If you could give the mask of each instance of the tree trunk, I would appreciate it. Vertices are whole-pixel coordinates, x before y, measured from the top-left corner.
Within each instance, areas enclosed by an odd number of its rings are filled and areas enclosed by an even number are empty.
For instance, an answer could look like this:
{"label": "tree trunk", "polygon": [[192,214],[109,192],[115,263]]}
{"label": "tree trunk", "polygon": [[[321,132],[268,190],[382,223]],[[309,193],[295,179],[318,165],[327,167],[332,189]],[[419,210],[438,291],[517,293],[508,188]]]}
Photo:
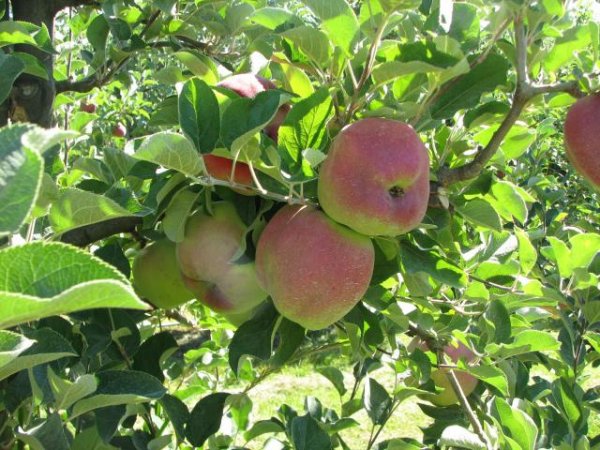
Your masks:
{"label": "tree trunk", "polygon": [[[16,45],[15,50],[33,55],[41,61],[48,73],[48,80],[26,74],[22,74],[16,81],[9,97],[5,103],[0,109],[0,126],[5,124],[9,118],[12,122],[25,121],[37,124],[44,127],[50,127],[52,123],[52,106],[56,92],[53,75],[53,55],[27,45]],[[44,24],[49,29],[51,40],[53,35],[55,8],[54,2],[47,0],[10,0],[12,14],[11,19],[17,21],[26,21],[40,26]]]}

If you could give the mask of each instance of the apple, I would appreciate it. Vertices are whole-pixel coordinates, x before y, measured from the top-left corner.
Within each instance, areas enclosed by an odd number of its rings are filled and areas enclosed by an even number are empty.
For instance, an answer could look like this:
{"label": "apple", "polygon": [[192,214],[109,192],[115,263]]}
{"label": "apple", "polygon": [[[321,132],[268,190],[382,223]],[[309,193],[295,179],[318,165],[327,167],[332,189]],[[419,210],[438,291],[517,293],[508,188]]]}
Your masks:
{"label": "apple", "polygon": [[[271,89],[276,89],[276,85],[271,81],[262,77],[249,73],[243,73],[230,76],[216,85],[222,87],[232,90],[242,97],[253,98],[259,93]],[[267,135],[276,142],[278,138],[278,130],[290,109],[290,105],[285,104],[280,106],[274,117],[264,130]]]}
{"label": "apple", "polygon": [[318,196],[321,207],[332,219],[366,235],[396,236],[407,232],[418,226],[426,213],[429,199],[429,158],[427,150],[412,127],[402,122],[380,118],[367,118],[346,126],[339,132],[333,141],[327,157],[321,167],[319,175]]}
{"label": "apple", "polygon": [[185,284],[196,296],[199,301],[217,312],[239,314],[249,311],[266,299],[267,295],[258,283],[254,261],[240,263],[235,260],[243,254],[243,246],[245,242],[246,227],[231,203],[222,202],[213,204],[213,216],[209,215],[201,211],[194,214],[187,220],[184,240],[177,244],[177,261]]}
{"label": "apple", "polygon": [[95,113],[96,111],[96,105],[94,104],[89,103],[85,102],[82,102],[80,105],[80,111],[86,112],[89,113]]}
{"label": "apple", "polygon": [[571,106],[567,114],[564,126],[565,145],[567,155],[574,168],[586,179],[596,187],[600,187],[600,93],[596,93],[579,99]]}
{"label": "apple", "polygon": [[256,259],[257,274],[262,287],[267,291],[281,315],[312,331],[327,327],[343,317],[358,303],[368,288],[374,268],[374,248],[370,239],[333,221],[321,211],[311,206],[286,205],[273,216],[260,236],[257,244]]}
{"label": "apple", "polygon": [[[203,157],[204,163],[208,174],[213,177],[220,180],[229,181],[230,179],[234,161],[230,159],[211,154],[205,154]],[[254,185],[251,173],[248,164],[239,161],[236,162],[233,177],[233,181],[238,184],[250,186]],[[236,188],[235,191],[244,195],[255,195],[255,193],[252,189]]]}
{"label": "apple", "polygon": [[125,126],[121,123],[118,123],[113,127],[112,132],[113,137],[117,137],[121,138],[126,136],[127,131]]}
{"label": "apple", "polygon": [[166,309],[174,308],[194,298],[194,294],[185,287],[178,268],[176,257],[176,248],[174,243],[165,238],[157,241],[143,248],[134,259],[132,269],[134,288],[140,297],[146,299],[156,307]]}
{"label": "apple", "polygon": [[[453,388],[450,380],[448,376],[448,368],[435,369],[431,372],[430,377],[437,387],[443,390],[440,393],[428,395],[427,399],[437,406],[448,406],[458,402],[458,398]],[[465,345],[459,341],[454,341],[444,347],[443,351],[454,364],[461,359],[468,363],[472,362],[476,359],[476,355]],[[466,397],[473,392],[478,384],[478,379],[468,373],[456,370],[454,373]],[[423,351],[429,351],[427,344],[416,337],[407,347],[410,352],[417,348]]]}

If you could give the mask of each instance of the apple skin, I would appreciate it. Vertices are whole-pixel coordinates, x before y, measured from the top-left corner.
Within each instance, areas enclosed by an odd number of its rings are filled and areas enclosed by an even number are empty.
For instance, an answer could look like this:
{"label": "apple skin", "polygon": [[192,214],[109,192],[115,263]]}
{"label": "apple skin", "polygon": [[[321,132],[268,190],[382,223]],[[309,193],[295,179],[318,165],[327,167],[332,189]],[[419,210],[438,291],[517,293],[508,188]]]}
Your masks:
{"label": "apple skin", "polygon": [[259,282],[272,298],[275,306],[281,315],[309,330],[323,329],[343,317],[358,303],[368,288],[372,276],[374,264],[374,248],[370,239],[334,222],[321,211],[309,206],[287,205],[277,212],[268,223],[258,241],[256,255],[256,265]]}
{"label": "apple skin", "polygon": [[80,105],[80,111],[86,112],[89,113],[95,113],[97,108],[96,109],[96,105],[91,103],[82,102]]}
{"label": "apple skin", "polygon": [[113,127],[112,132],[113,137],[117,137],[121,138],[126,136],[127,131],[124,125],[120,123],[118,123]]}
{"label": "apple skin", "polygon": [[398,121],[380,118],[366,118],[344,127],[337,135],[333,141],[328,154],[320,169],[318,191],[319,202],[324,210],[332,219],[366,235],[396,236],[408,232],[420,224],[427,210],[430,190],[429,181],[429,158],[427,150],[414,130],[408,125]]}
{"label": "apple skin", "polygon": [[[226,181],[230,180],[233,164],[233,160],[215,155],[211,154],[204,154],[203,158],[206,169],[209,175],[217,179]],[[252,186],[254,185],[249,166],[245,163],[238,161],[235,165],[233,181],[236,183],[244,185]],[[252,189],[236,188],[235,191],[244,195],[255,195],[255,193]]]}
{"label": "apple skin", "polygon": [[[250,98],[254,98],[257,94],[266,90],[276,89],[276,85],[271,81],[262,77],[249,73],[243,73],[230,76],[217,84],[217,86],[226,88],[232,90],[242,97]],[[278,138],[278,130],[290,109],[290,105],[285,104],[280,106],[274,117],[264,130],[267,135],[276,142]]]}
{"label": "apple skin", "polygon": [[133,280],[133,286],[138,294],[158,308],[169,309],[180,305],[194,298],[194,294],[185,286],[178,269],[175,244],[167,239],[161,239],[143,248],[134,259],[132,268]]}
{"label": "apple skin", "polygon": [[[441,393],[428,395],[427,399],[437,406],[447,406],[458,403],[458,398],[447,375],[448,369],[444,368],[440,369],[434,369],[429,376],[438,388],[443,389]],[[473,362],[477,357],[469,348],[459,341],[454,341],[444,347],[443,351],[450,359],[454,364],[462,359],[469,363]],[[478,384],[478,379],[468,373],[460,371],[453,371],[465,395],[468,396],[474,391]],[[418,348],[424,351],[429,351],[427,344],[416,337],[406,348],[410,351]]]}
{"label": "apple skin", "polygon": [[600,187],[600,93],[596,93],[579,99],[569,108],[564,125],[565,146],[567,155],[572,165],[581,175],[597,188]]}
{"label": "apple skin", "polygon": [[196,296],[199,301],[217,312],[239,314],[250,310],[266,299],[267,295],[258,282],[254,262],[238,263],[233,261],[241,252],[245,237],[246,227],[239,217],[232,203],[214,203],[212,216],[199,212],[190,217],[187,222],[185,236],[182,242],[177,244],[177,261],[185,284]]}

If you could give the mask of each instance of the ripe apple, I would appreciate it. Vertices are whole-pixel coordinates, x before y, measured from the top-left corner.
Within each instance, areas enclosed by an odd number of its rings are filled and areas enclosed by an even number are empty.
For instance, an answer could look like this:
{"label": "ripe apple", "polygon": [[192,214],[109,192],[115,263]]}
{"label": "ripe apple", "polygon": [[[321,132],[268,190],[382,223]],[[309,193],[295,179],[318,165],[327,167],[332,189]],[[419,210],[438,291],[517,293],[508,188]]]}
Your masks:
{"label": "ripe apple", "polygon": [[241,263],[233,261],[242,255],[246,228],[232,204],[224,202],[213,204],[213,216],[200,211],[188,219],[184,240],[177,244],[177,260],[185,284],[196,296],[200,301],[215,311],[234,314],[239,314],[250,310],[266,299],[267,295],[259,285],[254,262]]}
{"label": "ripe apple", "polygon": [[[437,406],[446,406],[454,404],[458,402],[458,398],[453,388],[447,373],[447,368],[432,370],[430,377],[438,388],[443,389],[440,393],[428,395],[427,399]],[[454,364],[462,359],[469,363],[473,362],[476,356],[469,348],[459,341],[454,341],[444,347],[443,351],[450,359]],[[478,382],[477,378],[465,372],[456,370],[454,373],[465,395],[467,396],[474,391],[477,386]],[[429,349],[426,343],[415,337],[408,346],[407,349],[411,351],[417,348],[427,352]]]}
{"label": "ripe apple", "polygon": [[126,136],[127,131],[125,126],[121,123],[118,123],[113,127],[112,132],[113,137],[117,137],[121,138]]}
{"label": "ripe apple", "polygon": [[194,298],[194,294],[185,287],[177,265],[175,244],[167,239],[161,239],[143,248],[134,258],[132,270],[133,278],[133,285],[137,293],[156,307],[166,309],[174,308]]}
{"label": "ripe apple", "polygon": [[83,102],[80,105],[80,111],[86,112],[89,113],[95,113],[96,111],[96,105],[91,103]]}
{"label": "ripe apple", "polygon": [[600,93],[596,93],[579,99],[572,105],[567,114],[564,126],[564,132],[567,155],[573,166],[580,174],[596,187],[600,187]]}
{"label": "ripe apple", "polygon": [[[204,154],[203,158],[206,169],[209,175],[220,180],[229,181],[230,179],[233,166],[233,160],[215,155],[211,154]],[[236,183],[244,185],[252,186],[254,185],[249,166],[245,163],[238,161],[235,165],[233,180]],[[244,195],[255,195],[255,192],[251,189],[238,188],[233,190]]]}
{"label": "ripe apple", "polygon": [[[259,93],[271,89],[276,89],[276,85],[271,81],[262,77],[249,73],[243,73],[230,76],[216,85],[222,87],[232,90],[242,97],[253,98]],[[280,106],[274,117],[264,130],[267,135],[276,142],[278,138],[278,129],[283,122],[290,109],[290,105],[285,104]]]}
{"label": "ripe apple", "polygon": [[398,121],[380,118],[366,118],[343,128],[333,141],[327,157],[321,167],[319,175],[318,196],[322,208],[332,219],[366,235],[396,236],[407,232],[419,225],[425,215],[429,199],[429,158],[427,150],[413,129],[408,125]]}
{"label": "ripe apple", "polygon": [[321,211],[309,206],[287,205],[277,212],[267,225],[257,243],[256,264],[259,281],[272,298],[277,309],[283,316],[311,330],[323,329],[340,319],[356,305],[368,288],[374,267],[374,248],[370,239],[334,222]]}

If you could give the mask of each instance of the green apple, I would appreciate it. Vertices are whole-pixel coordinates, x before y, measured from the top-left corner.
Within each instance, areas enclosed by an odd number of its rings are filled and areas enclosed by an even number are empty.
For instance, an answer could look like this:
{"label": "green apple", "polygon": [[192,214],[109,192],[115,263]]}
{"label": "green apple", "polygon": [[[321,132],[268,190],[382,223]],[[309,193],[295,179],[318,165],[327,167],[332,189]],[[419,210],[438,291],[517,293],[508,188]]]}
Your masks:
{"label": "green apple", "polygon": [[158,308],[169,309],[180,305],[194,298],[194,294],[185,287],[177,264],[175,244],[165,238],[157,241],[143,248],[134,258],[132,270],[133,278],[133,286],[138,294]]}
{"label": "green apple", "polygon": [[374,248],[371,240],[333,221],[321,211],[309,206],[287,205],[277,212],[266,226],[257,243],[256,262],[258,276],[262,286],[272,298],[275,306],[282,315],[308,329],[315,330],[327,327],[347,314],[361,299],[369,286],[374,266]]}
{"label": "green apple", "polygon": [[235,261],[242,255],[245,242],[246,227],[231,203],[222,202],[213,204],[213,215],[208,215],[201,210],[187,220],[184,240],[177,244],[177,260],[185,284],[195,295],[198,300],[215,311],[233,314],[239,314],[249,311],[265,300],[267,295],[258,283],[255,265],[253,261],[243,262]]}
{"label": "green apple", "polygon": [[366,118],[343,128],[334,139],[327,156],[319,171],[318,197],[321,206],[332,219],[366,235],[396,236],[408,232],[420,224],[427,210],[430,190],[429,179],[429,158],[427,150],[417,134],[409,125],[398,121],[380,118]]}

